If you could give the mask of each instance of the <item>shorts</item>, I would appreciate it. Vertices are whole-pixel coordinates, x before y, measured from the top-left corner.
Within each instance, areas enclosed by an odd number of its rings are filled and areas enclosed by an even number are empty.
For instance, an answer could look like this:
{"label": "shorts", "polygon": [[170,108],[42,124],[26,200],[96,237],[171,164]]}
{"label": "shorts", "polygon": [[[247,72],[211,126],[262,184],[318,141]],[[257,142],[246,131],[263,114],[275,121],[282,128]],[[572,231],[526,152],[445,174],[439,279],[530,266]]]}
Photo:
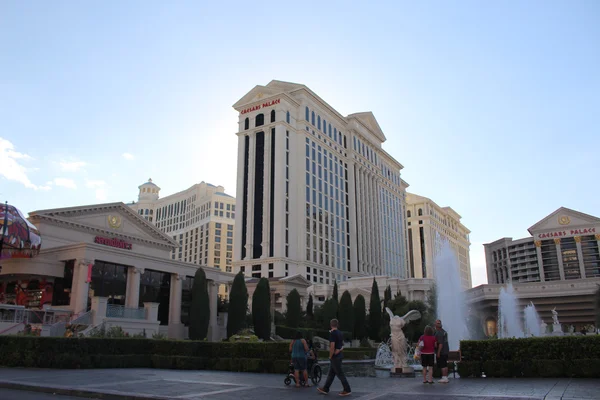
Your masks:
{"label": "shorts", "polygon": [[292,361],[293,366],[295,370],[300,371],[305,371],[307,368],[307,362],[306,358],[293,358]]}
{"label": "shorts", "polygon": [[437,364],[438,368],[447,368],[448,364],[448,354],[441,354],[440,357],[437,358]]}
{"label": "shorts", "polygon": [[421,365],[424,367],[433,367],[434,365],[434,354],[432,353],[430,354],[421,354]]}

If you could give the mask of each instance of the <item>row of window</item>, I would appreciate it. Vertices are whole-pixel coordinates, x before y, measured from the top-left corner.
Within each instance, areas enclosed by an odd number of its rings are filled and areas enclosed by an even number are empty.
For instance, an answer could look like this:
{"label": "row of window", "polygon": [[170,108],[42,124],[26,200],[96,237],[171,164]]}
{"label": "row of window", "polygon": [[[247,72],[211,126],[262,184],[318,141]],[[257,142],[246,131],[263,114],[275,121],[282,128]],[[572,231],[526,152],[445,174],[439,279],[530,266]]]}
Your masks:
{"label": "row of window", "polygon": [[346,139],[345,135],[334,126],[333,129],[331,123],[328,123],[324,118],[321,122],[321,116],[315,113],[315,111],[310,111],[309,107],[305,107],[305,118],[307,122],[309,122],[321,132],[326,135],[332,140],[345,148],[346,148]]}

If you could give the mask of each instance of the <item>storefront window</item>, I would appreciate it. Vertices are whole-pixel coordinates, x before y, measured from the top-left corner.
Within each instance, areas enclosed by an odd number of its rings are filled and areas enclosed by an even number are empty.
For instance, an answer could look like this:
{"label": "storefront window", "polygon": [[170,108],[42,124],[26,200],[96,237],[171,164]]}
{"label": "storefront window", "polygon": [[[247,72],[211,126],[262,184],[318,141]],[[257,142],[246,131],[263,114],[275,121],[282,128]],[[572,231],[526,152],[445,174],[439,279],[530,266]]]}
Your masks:
{"label": "storefront window", "polygon": [[108,304],[112,304],[125,305],[127,281],[127,266],[104,262],[97,260],[92,269],[92,277],[89,289],[88,304],[91,303],[91,298],[96,296],[108,298]]}
{"label": "storefront window", "polygon": [[169,310],[170,288],[171,274],[166,272],[162,272],[151,270],[146,270],[141,276],[140,289],[139,306],[143,308],[145,302],[150,302],[159,303],[158,316],[161,325],[168,325],[169,317]]}

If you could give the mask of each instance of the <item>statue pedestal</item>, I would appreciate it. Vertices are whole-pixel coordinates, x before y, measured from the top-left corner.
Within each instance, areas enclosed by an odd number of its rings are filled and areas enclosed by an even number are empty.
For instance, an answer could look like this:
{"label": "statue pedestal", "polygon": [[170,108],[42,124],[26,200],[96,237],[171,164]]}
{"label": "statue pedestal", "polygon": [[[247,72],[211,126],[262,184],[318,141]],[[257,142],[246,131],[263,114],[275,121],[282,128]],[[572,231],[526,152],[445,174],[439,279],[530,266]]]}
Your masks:
{"label": "statue pedestal", "polygon": [[562,326],[559,324],[554,324],[552,327],[552,331],[551,335],[554,336],[563,336],[564,334],[562,330]]}
{"label": "statue pedestal", "polygon": [[407,378],[413,378],[416,376],[415,373],[414,368],[410,367],[392,367],[391,370],[390,376],[392,377]]}

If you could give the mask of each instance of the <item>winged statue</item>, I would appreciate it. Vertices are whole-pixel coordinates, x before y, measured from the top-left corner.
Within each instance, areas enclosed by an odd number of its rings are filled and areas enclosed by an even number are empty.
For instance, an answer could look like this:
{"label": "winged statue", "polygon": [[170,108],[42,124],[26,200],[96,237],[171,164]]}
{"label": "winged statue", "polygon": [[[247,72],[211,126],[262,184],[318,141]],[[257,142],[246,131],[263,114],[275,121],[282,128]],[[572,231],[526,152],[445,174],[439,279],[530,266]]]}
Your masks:
{"label": "winged statue", "polygon": [[403,329],[406,324],[410,322],[421,318],[421,313],[417,310],[412,310],[403,316],[401,317],[393,314],[393,312],[386,306],[386,310],[390,317],[391,342],[395,368],[404,368],[408,366],[406,337],[404,336]]}

